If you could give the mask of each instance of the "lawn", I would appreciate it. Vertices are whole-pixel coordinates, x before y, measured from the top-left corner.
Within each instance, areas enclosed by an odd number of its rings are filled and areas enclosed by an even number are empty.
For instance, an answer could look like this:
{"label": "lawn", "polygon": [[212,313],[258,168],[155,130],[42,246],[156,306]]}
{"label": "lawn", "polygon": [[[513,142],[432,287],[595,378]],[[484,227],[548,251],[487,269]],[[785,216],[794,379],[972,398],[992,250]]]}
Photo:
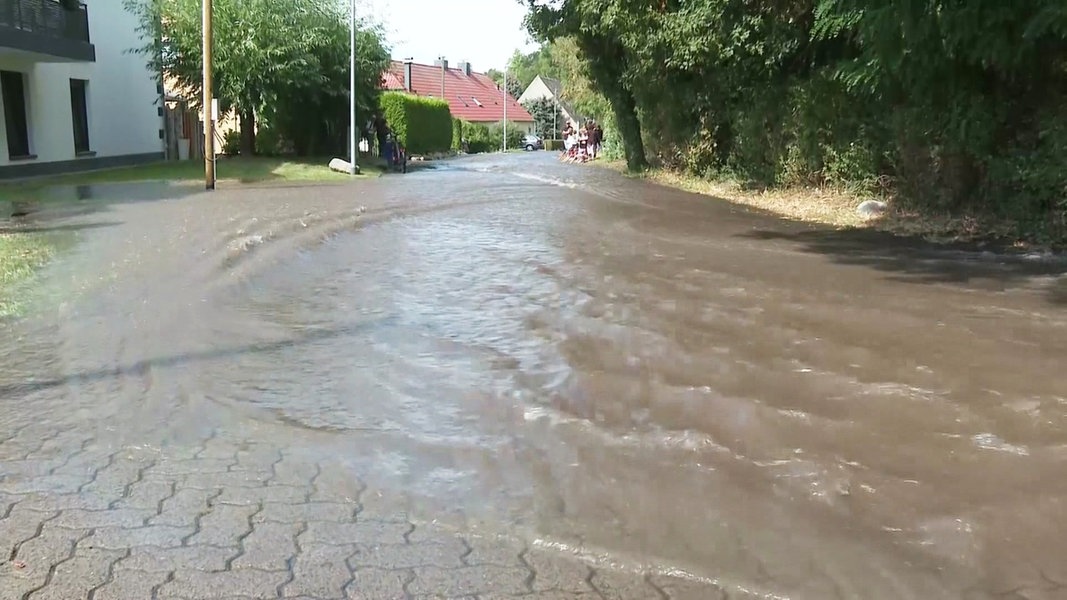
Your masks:
{"label": "lawn", "polygon": [[[167,161],[131,167],[75,173],[45,178],[0,182],[0,203],[41,201],[46,195],[40,193],[48,187],[148,181],[190,182],[204,180],[204,164],[200,161]],[[35,272],[55,255],[59,241],[52,236],[19,230],[0,221],[0,319],[21,313],[18,287],[29,280]],[[335,182],[352,181],[352,176],[332,171],[326,166],[330,159],[220,157],[217,163],[217,178],[220,185],[266,182]],[[356,179],[379,177],[383,171],[376,159],[363,158],[360,165],[362,173]],[[0,214],[1,219],[7,214]]]}
{"label": "lawn", "polygon": [[[40,190],[45,187],[61,185],[80,185],[148,181],[190,182],[204,179],[204,164],[197,160],[182,161],[165,161],[136,166],[68,174],[50,177],[6,182],[0,182],[0,200],[11,199],[23,201],[36,199]],[[217,162],[217,179],[220,185],[232,183],[285,182],[340,182],[353,180],[352,176],[332,171],[327,166],[328,158],[220,157]],[[382,169],[375,160],[366,158],[361,161],[361,173],[356,179],[379,177],[382,173]]]}
{"label": "lawn", "polygon": [[30,233],[23,233],[0,229],[0,320],[18,314],[21,308],[15,291],[18,286],[31,278],[35,270],[45,264],[56,252],[56,244],[45,235]]}

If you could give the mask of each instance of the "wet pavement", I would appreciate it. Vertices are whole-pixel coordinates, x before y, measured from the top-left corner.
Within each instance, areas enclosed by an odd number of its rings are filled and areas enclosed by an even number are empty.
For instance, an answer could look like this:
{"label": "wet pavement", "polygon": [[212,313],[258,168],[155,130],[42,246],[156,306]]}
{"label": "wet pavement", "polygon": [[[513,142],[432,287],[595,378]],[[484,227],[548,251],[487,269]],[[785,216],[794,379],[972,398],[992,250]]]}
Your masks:
{"label": "wet pavement", "polygon": [[121,202],[95,197],[87,209],[38,215],[32,226],[67,227],[80,239],[77,251],[48,268],[38,292],[39,314],[3,326],[0,393],[0,598],[698,598],[1067,598],[1067,322],[1064,265],[1058,259],[939,249],[863,234],[788,224],[744,209],[555,160],[544,153],[459,159],[432,170],[338,186],[245,187],[198,195],[128,192]]}

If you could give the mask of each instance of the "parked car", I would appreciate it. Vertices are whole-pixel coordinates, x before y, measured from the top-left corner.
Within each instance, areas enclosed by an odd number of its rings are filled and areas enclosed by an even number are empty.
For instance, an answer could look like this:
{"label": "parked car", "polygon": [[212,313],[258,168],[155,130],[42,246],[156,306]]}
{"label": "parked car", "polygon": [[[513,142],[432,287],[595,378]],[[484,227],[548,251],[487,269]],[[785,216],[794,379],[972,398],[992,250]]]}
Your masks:
{"label": "parked car", "polygon": [[525,150],[529,151],[540,150],[544,150],[544,141],[537,135],[531,134],[524,136],[522,144]]}

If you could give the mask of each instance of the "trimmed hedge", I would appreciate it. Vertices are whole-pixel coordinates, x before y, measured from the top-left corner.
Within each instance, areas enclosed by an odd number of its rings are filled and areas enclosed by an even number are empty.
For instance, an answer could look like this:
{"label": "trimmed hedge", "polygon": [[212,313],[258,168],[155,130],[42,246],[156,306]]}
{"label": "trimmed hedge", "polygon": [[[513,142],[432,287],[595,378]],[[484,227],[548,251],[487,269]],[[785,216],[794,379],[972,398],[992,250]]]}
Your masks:
{"label": "trimmed hedge", "polygon": [[380,104],[383,114],[395,136],[403,143],[409,154],[423,154],[449,151],[453,136],[452,118],[447,102],[440,99],[420,97],[401,92],[386,92],[381,95]]}
{"label": "trimmed hedge", "polygon": [[462,149],[462,142],[464,134],[464,127],[465,123],[462,119],[454,118],[452,120],[452,150],[458,151]]}

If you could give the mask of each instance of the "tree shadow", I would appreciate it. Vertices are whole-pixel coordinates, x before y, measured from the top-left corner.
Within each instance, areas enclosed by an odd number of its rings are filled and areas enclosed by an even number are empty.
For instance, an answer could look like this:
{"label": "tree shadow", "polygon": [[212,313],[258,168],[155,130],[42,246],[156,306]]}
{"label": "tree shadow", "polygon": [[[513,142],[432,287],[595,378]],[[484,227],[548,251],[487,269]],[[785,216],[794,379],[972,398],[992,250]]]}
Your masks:
{"label": "tree shadow", "polygon": [[130,375],[143,375],[152,368],[178,365],[223,358],[229,358],[249,354],[270,352],[307,345],[324,340],[354,335],[393,325],[397,321],[393,316],[367,322],[343,324],[335,327],[313,330],[285,340],[230,346],[204,351],[185,353],[138,361],[127,365],[119,365],[113,368],[79,372],[52,378],[0,385],[0,399],[64,386],[75,382],[98,381]]}
{"label": "tree shadow", "polygon": [[890,274],[888,280],[917,284],[947,284],[975,290],[1005,289],[1033,282],[1039,278],[1059,278],[1045,287],[1046,297],[1052,304],[1067,305],[1067,276],[1067,257],[1060,255],[1025,254],[1002,247],[992,250],[973,244],[938,244],[917,238],[876,231],[853,229],[842,230],[820,228],[799,230],[757,229],[734,236],[766,241],[785,241],[796,245],[806,252],[828,256],[836,264],[864,266]]}

